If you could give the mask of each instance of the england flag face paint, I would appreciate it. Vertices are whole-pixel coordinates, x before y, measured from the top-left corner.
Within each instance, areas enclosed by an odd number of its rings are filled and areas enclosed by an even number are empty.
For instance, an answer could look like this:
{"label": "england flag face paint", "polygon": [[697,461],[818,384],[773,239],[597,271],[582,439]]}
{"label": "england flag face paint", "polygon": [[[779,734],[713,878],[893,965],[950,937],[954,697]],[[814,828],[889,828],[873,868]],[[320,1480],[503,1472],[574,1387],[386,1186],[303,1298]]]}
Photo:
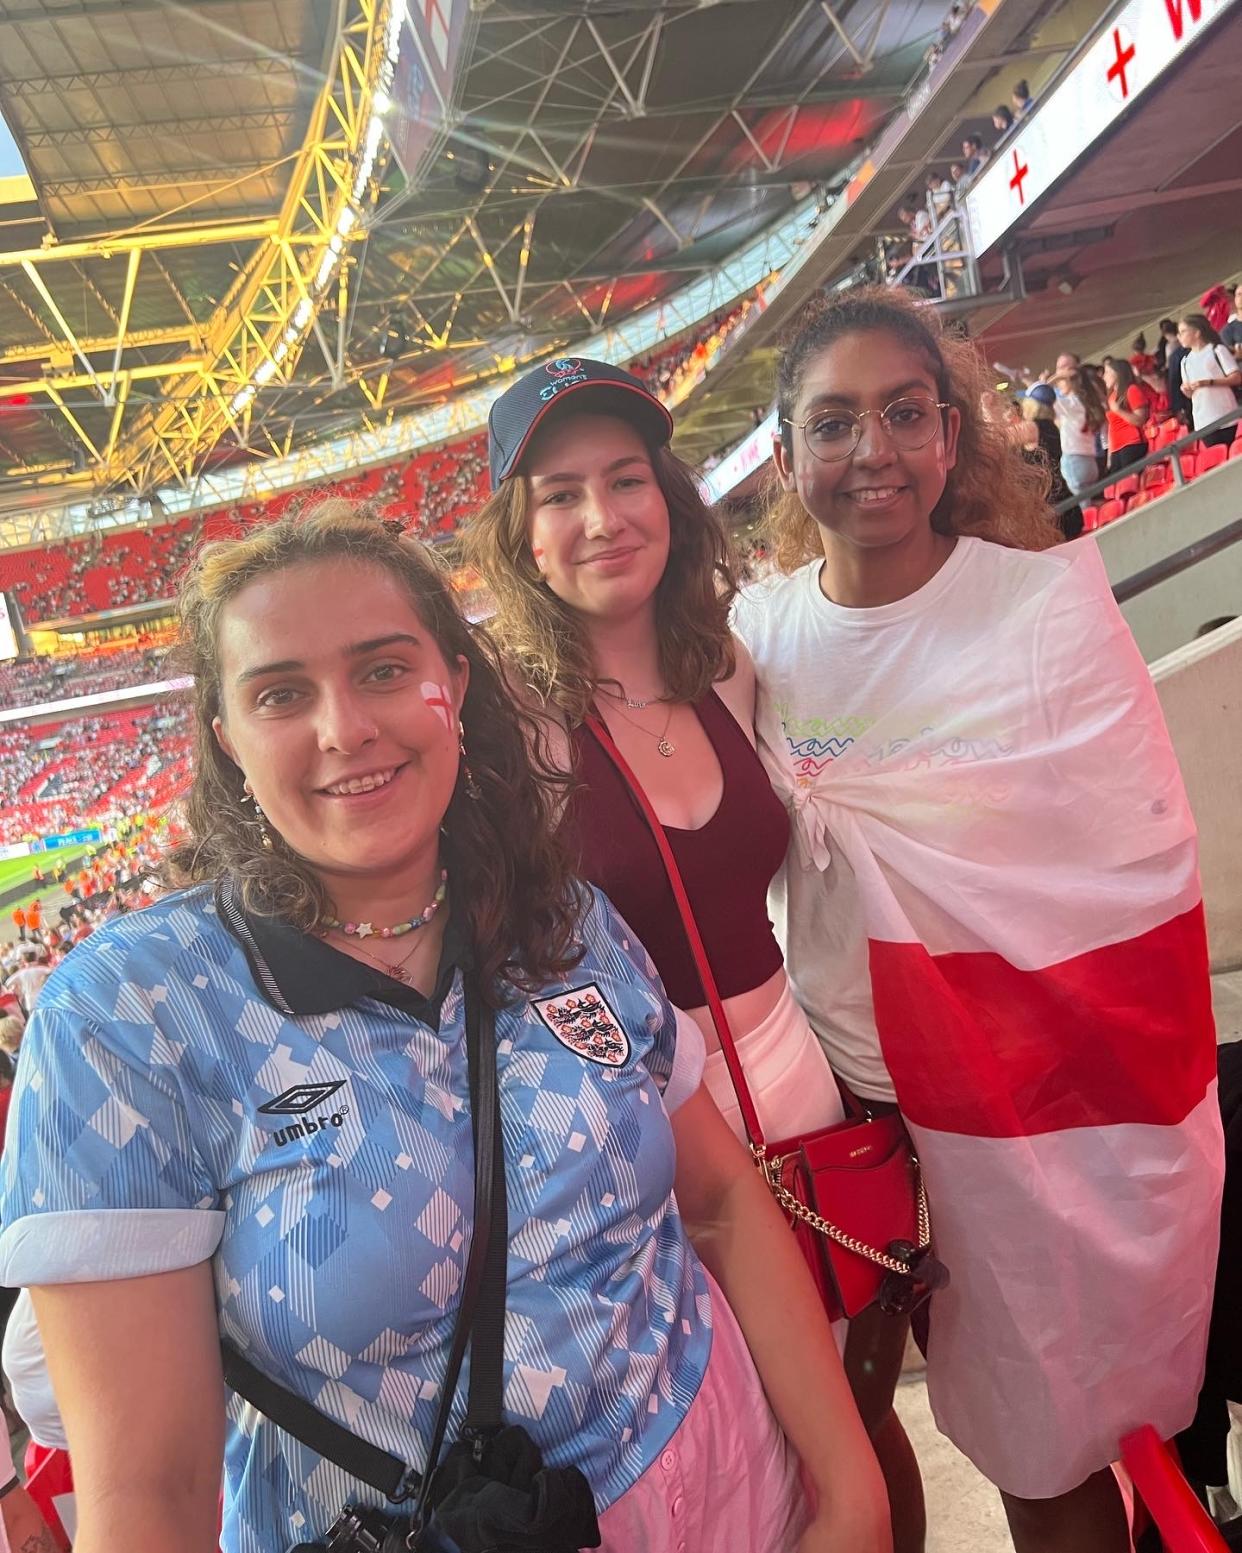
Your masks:
{"label": "england flag face paint", "polygon": [[424,681],[419,688],[425,704],[443,720],[446,730],[451,733],[453,728],[454,709],[450,690],[447,685]]}

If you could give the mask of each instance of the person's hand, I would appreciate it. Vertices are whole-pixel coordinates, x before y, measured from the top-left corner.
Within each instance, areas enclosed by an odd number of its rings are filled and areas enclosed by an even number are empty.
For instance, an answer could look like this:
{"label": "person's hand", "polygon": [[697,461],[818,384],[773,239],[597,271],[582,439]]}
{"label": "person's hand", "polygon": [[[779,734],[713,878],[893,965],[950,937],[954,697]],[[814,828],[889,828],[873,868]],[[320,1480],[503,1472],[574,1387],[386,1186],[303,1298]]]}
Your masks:
{"label": "person's hand", "polygon": [[868,1521],[861,1521],[855,1517],[829,1513],[816,1517],[807,1528],[799,1542],[797,1553],[892,1553],[892,1536],[886,1504],[882,1516],[874,1516]]}
{"label": "person's hand", "polygon": [[1195,381],[1186,381],[1183,385],[1183,392],[1188,395],[1192,395],[1205,384],[1197,380]]}

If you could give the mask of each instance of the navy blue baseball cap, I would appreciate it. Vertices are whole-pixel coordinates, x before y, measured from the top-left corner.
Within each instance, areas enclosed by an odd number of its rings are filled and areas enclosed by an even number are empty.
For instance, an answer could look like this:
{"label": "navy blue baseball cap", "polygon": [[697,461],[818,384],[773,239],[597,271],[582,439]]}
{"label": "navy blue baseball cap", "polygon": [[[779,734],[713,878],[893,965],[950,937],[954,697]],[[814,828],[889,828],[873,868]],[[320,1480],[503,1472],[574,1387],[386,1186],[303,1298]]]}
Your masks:
{"label": "navy blue baseball cap", "polygon": [[672,415],[638,378],[621,368],[589,358],[560,357],[524,374],[493,403],[488,418],[489,459],[492,489],[498,489],[502,482],[514,473],[536,430],[551,411],[573,400],[573,409],[616,415],[632,422],[645,438],[657,446],[667,445],[674,429]]}

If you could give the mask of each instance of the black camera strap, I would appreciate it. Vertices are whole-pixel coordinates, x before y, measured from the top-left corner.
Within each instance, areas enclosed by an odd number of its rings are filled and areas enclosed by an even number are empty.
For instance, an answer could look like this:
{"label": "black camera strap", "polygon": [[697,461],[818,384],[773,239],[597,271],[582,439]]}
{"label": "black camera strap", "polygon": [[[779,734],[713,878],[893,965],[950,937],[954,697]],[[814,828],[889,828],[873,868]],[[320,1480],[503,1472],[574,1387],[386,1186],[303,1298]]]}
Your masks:
{"label": "black camera strap", "polygon": [[436,1420],[426,1456],[427,1470],[422,1476],[393,1455],[363,1440],[257,1369],[226,1340],[222,1345],[225,1384],[285,1432],[396,1504],[419,1495],[421,1509],[440,1456],[467,1346],[471,1347],[471,1373],[464,1433],[482,1438],[502,1426],[503,1360],[507,1265],[507,1200],[497,1072],[494,1014],[481,997],[472,969],[464,973],[465,1024],[475,1165],[474,1227]]}

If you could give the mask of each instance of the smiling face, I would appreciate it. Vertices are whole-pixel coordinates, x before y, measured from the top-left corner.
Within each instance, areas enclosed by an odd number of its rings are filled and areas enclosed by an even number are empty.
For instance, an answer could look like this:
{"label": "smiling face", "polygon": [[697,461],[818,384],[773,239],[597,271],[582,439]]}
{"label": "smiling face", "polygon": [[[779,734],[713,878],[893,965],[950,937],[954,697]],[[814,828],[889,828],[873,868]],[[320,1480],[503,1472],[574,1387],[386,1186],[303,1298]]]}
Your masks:
{"label": "smiling face", "polygon": [[391,882],[409,872],[413,884],[438,855],[438,835],[458,776],[458,714],[466,687],[466,667],[448,665],[399,578],[369,561],[335,558],[303,562],[249,583],[224,607],[218,630],[222,714],[212,724],[222,749],[241,769],[271,828],[320,875],[331,895],[334,881],[348,879],[351,895],[368,877]]}
{"label": "smiling face", "polygon": [[870,550],[899,545],[926,531],[955,461],[960,420],[957,409],[936,413],[937,429],[925,446],[913,450],[897,447],[879,416],[893,402],[913,395],[937,402],[941,397],[935,374],[925,356],[892,333],[880,330],[846,334],[808,361],[790,420],[831,417],[834,411],[873,412],[863,417],[861,437],[852,455],[830,463],[814,457],[801,430],[791,427],[791,453],[779,442],[775,452],[778,473],[786,490],[796,490],[804,508],[822,529],[850,546]]}
{"label": "smiling face", "polygon": [[539,434],[523,462],[521,477],[527,481],[530,547],[536,566],[550,590],[567,605],[590,617],[614,622],[654,609],[654,596],[668,562],[670,535],[668,504],[653,469],[650,450],[635,427],[618,417],[575,414],[559,418]]}

